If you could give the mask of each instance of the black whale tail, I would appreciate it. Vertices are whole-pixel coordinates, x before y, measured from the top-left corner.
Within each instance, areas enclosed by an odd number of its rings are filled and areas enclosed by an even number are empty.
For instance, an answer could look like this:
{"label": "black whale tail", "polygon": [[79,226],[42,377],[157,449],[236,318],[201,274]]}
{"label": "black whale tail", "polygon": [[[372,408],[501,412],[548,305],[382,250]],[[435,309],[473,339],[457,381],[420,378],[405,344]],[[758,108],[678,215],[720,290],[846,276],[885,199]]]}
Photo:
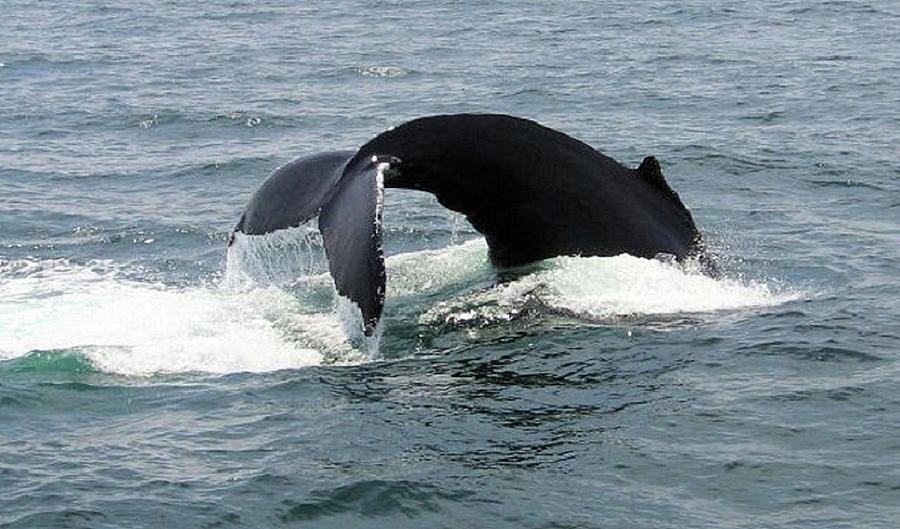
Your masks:
{"label": "black whale tail", "polygon": [[381,241],[381,208],[383,192],[382,173],[386,166],[373,159],[350,163],[354,151],[335,151],[297,159],[279,168],[271,174],[250,199],[241,218],[229,238],[230,246],[236,232],[252,235],[260,235],[296,226],[317,217],[328,261],[329,270],[338,292],[356,303],[362,313],[365,334],[370,336],[374,331],[383,309],[385,286],[385,272]]}
{"label": "black whale tail", "polygon": [[381,206],[384,186],[429,191],[447,208],[463,213],[475,228],[486,237],[492,262],[499,267],[516,266],[560,255],[609,256],[624,253],[651,258],[661,253],[674,255],[678,260],[703,254],[702,238],[689,211],[664,179],[657,159],[646,157],[637,169],[629,169],[576,139],[531,121],[502,115],[468,115],[426,116],[382,133],[356,151],[339,151],[301,158],[276,170],[252,197],[234,231],[253,235],[295,226],[318,215],[330,270],[338,292],[355,302],[361,309],[366,335],[373,333],[384,306],[385,272],[382,248]]}

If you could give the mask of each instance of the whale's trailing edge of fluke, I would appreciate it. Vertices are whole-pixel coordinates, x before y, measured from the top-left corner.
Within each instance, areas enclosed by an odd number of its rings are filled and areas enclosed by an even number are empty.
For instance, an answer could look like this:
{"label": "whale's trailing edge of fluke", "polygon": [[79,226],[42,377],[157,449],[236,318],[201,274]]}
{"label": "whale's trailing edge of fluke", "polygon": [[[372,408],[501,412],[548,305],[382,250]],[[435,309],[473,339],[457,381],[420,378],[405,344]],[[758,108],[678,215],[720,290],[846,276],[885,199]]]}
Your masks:
{"label": "whale's trailing edge of fluke", "polygon": [[385,271],[381,243],[381,206],[384,187],[415,189],[430,192],[447,208],[462,213],[486,239],[491,260],[498,267],[516,266],[561,255],[610,256],[625,253],[649,259],[661,253],[673,255],[680,261],[695,255],[713,273],[714,265],[705,255],[702,238],[689,211],[665,180],[655,157],[646,157],[637,169],[629,169],[578,140],[529,120],[495,114],[461,114],[419,118],[380,134],[357,151],[335,151],[297,159],[273,172],[253,195],[234,231],[256,235],[296,226],[318,215],[330,270],[338,292],[355,302],[362,312],[366,335],[373,332],[382,312],[385,290]]}

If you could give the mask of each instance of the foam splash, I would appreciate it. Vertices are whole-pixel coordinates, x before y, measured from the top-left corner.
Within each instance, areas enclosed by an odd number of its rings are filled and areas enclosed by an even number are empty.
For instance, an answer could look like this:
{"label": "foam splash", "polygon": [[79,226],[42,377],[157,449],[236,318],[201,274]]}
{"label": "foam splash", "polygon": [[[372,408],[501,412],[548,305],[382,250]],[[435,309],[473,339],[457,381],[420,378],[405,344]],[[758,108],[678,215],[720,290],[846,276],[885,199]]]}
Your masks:
{"label": "foam splash", "polygon": [[[370,337],[364,335],[362,317],[357,305],[348,299],[337,294],[328,267],[320,232],[309,223],[297,227],[260,236],[247,236],[237,232],[226,256],[226,272],[220,284],[222,289],[240,294],[264,288],[279,288],[291,292],[300,306],[329,319],[332,327],[343,329],[346,345],[365,359],[377,358],[383,325]],[[342,356],[347,357],[348,353],[344,351]]]}
{"label": "foam splash", "polygon": [[248,236],[242,233],[235,233],[233,241],[227,252],[225,273],[222,283],[225,288],[238,289],[251,285],[283,285],[294,282],[299,278],[320,283],[327,279],[327,263],[320,233],[313,223],[305,223],[298,227],[278,231],[262,236]]}
{"label": "foam splash", "polygon": [[369,65],[355,68],[355,71],[363,77],[384,78],[395,78],[402,77],[407,75],[407,71],[401,67],[386,65]]}
{"label": "foam splash", "polygon": [[179,288],[124,279],[107,263],[93,263],[89,266],[77,266],[63,261],[9,265],[0,271],[0,359],[20,357],[33,351],[66,349],[78,351],[100,370],[125,375],[199,371],[212,373],[257,372],[316,365],[326,362],[356,361],[360,359],[330,313],[311,311],[288,292],[273,286],[231,290],[214,286]]}
{"label": "foam splash", "polygon": [[538,271],[454,299],[437,303],[418,318],[421,324],[487,325],[502,321],[511,321],[522,315],[529,306],[537,306],[547,311],[596,322],[613,321],[625,317],[662,316],[709,313],[773,306],[796,299],[801,295],[797,292],[777,290],[763,283],[726,278],[712,278],[675,263],[643,258],[623,254],[615,257],[561,257],[545,261]]}
{"label": "foam splash", "polygon": [[464,288],[466,284],[491,277],[494,273],[487,257],[487,246],[484,239],[478,238],[463,243],[435,250],[427,250],[390,256],[385,260],[389,278],[387,282],[387,297],[414,296],[437,293],[443,290]]}
{"label": "foam splash", "polygon": [[545,302],[552,307],[593,319],[640,315],[664,315],[724,311],[777,305],[797,298],[797,293],[776,291],[766,284],[726,278],[714,278],[683,268],[677,264],[623,255],[605,258],[597,257],[586,258],[566,257],[556,259],[554,268],[537,274],[529,280],[546,286],[546,290],[540,294]]}
{"label": "foam splash", "polygon": [[489,263],[483,238],[445,248],[387,257],[388,289],[386,316],[372,338],[363,336],[360,313],[353,303],[336,296],[317,234],[303,228],[261,237],[237,237],[228,254],[227,270],[220,284],[180,287],[132,280],[115,263],[99,261],[80,266],[64,260],[0,261],[0,360],[22,357],[40,351],[64,350],[82,355],[99,370],[126,375],[183,372],[258,372],[334,363],[354,363],[376,359],[383,327],[415,322],[427,326],[488,326],[517,319],[530,309],[593,321],[614,321],[621,317],[694,314],[712,313],[771,306],[797,299],[801,293],[779,290],[762,283],[704,276],[675,264],[623,255],[600,258],[562,257],[545,261],[529,273],[501,283]]}

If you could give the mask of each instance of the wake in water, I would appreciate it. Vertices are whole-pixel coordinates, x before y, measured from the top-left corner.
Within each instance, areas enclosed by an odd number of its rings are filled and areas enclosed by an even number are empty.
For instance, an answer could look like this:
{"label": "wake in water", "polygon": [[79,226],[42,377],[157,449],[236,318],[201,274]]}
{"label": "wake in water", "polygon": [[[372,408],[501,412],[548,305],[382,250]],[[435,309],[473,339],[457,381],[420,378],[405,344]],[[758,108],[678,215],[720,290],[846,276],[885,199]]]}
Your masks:
{"label": "wake in water", "polygon": [[[239,237],[229,251],[225,274],[217,284],[182,288],[127,279],[111,261],[77,265],[64,260],[0,262],[0,361],[53,351],[81,355],[98,370],[126,375],[199,371],[217,373],[269,371],[330,363],[357,363],[378,357],[378,336],[366,339],[359,331],[358,311],[336,296],[316,232],[303,227],[262,237]],[[678,265],[624,255],[613,257],[562,257],[541,262],[532,271],[501,282],[487,259],[487,246],[482,238],[446,248],[389,256],[386,327],[420,326],[447,328],[485,327],[517,319],[525,310],[593,322],[614,323],[624,318],[704,313],[771,306],[797,298],[797,293],[775,290],[764,284],[724,278],[715,279],[686,270]]]}

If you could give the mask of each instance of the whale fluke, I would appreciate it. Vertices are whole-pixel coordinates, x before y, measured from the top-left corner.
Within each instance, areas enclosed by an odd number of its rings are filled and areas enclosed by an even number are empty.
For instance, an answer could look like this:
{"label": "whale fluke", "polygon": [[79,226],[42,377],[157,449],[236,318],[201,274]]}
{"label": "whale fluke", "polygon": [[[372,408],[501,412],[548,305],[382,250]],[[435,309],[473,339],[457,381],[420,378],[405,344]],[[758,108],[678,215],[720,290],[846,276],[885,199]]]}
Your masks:
{"label": "whale fluke", "polygon": [[610,256],[626,253],[650,259],[659,254],[673,255],[679,261],[695,255],[711,274],[716,267],[704,252],[702,238],[689,211],[666,181],[655,157],[646,157],[637,169],[630,169],[578,140],[529,120],[497,114],[460,114],[419,118],[382,133],[355,151],[336,151],[299,159],[276,170],[252,197],[234,231],[254,235],[294,226],[318,215],[330,269],[339,293],[353,300],[361,310],[366,334],[372,333],[380,317],[384,301],[385,273],[381,243],[381,199],[384,187],[413,189],[433,193],[441,205],[464,214],[476,230],[485,235],[491,260],[497,267],[511,267],[561,255]]}
{"label": "whale fluke", "polygon": [[260,235],[292,227],[296,227],[318,215],[337,183],[341,178],[347,161],[353,156],[354,151],[333,151],[299,158],[277,168],[260,186],[248,202],[243,213],[233,231],[251,235]]}
{"label": "whale fluke", "polygon": [[345,176],[338,182],[331,199],[323,208],[319,216],[319,227],[322,234],[330,272],[334,280],[337,292],[355,302],[362,312],[365,335],[372,335],[383,310],[386,282],[382,243],[383,171],[387,169],[386,164],[382,165],[372,160],[363,160],[361,164],[348,167]]}

